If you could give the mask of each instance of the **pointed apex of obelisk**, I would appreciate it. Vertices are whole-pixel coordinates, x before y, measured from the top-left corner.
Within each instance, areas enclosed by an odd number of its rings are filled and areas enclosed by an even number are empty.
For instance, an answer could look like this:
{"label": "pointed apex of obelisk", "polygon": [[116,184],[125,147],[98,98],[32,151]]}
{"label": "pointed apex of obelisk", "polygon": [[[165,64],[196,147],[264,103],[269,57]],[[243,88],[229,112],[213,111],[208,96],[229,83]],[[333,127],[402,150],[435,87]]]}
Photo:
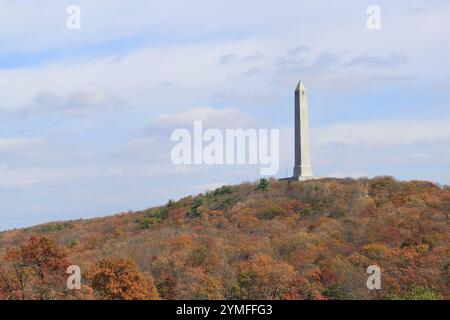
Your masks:
{"label": "pointed apex of obelisk", "polygon": [[306,88],[302,80],[300,80],[296,88],[296,92],[297,91],[305,90]]}

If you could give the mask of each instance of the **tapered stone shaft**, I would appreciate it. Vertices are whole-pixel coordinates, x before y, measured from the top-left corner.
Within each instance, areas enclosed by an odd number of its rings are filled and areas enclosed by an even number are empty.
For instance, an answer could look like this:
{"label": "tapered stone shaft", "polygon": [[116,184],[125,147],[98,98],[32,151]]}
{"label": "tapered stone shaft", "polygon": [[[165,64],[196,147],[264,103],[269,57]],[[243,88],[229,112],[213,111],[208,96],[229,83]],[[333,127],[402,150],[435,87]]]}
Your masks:
{"label": "tapered stone shaft", "polygon": [[308,105],[306,88],[301,80],[297,86],[295,92],[295,160],[294,173],[293,175],[295,179],[306,180],[314,177],[311,164],[309,141],[308,114]]}

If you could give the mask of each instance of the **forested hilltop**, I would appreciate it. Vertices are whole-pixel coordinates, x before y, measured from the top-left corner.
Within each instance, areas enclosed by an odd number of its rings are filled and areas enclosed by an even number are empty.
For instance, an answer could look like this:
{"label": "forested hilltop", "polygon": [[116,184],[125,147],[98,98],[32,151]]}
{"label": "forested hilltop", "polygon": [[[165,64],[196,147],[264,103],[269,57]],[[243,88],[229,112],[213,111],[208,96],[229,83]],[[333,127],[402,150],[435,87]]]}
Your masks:
{"label": "forested hilltop", "polygon": [[[164,206],[102,218],[53,223],[0,233],[0,298],[5,299],[450,299],[450,188],[423,181],[397,181],[389,176],[371,179],[322,179],[303,182],[289,182],[263,179],[257,182],[222,187],[210,192],[169,202]],[[69,265],[78,265],[82,272],[82,290],[68,290],[66,286],[66,270]],[[366,270],[371,264],[381,267],[381,290],[369,290],[366,286],[368,275]]]}

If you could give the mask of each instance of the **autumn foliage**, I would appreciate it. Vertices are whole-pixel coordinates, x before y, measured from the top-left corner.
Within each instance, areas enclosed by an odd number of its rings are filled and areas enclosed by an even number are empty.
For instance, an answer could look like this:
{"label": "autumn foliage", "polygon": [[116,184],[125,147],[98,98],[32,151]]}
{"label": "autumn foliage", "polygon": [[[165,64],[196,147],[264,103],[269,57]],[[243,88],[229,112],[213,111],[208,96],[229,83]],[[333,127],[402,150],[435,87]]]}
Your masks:
{"label": "autumn foliage", "polygon": [[0,291],[4,299],[50,299],[63,298],[67,293],[65,289],[66,270],[69,265],[66,252],[60,248],[54,241],[44,237],[39,238],[31,237],[29,241],[23,244],[18,248],[7,250],[0,272]]}
{"label": "autumn foliage", "polygon": [[102,259],[85,274],[86,278],[90,283],[97,297],[103,300],[157,300],[159,297],[153,282],[153,278],[149,275],[142,274],[138,269],[135,263],[131,261],[123,259]]}
{"label": "autumn foliage", "polygon": [[[280,299],[450,299],[450,188],[423,181],[400,182],[390,177],[379,177],[372,179],[325,179],[290,183],[273,179],[222,187],[197,196],[169,202],[163,206],[136,212],[123,213],[105,218],[52,223],[36,227],[0,233],[0,297],[4,299]],[[83,289],[75,292],[66,289],[66,267],[70,264],[79,265],[82,271]],[[382,273],[382,290],[370,290],[366,287],[367,269],[371,265],[380,266]]]}

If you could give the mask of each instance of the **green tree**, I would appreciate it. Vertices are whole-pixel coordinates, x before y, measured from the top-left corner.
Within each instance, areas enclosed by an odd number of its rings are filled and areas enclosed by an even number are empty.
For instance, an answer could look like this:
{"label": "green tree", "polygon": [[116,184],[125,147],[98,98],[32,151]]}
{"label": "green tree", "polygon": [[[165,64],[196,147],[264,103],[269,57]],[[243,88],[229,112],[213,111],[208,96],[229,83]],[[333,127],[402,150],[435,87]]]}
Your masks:
{"label": "green tree", "polygon": [[404,298],[407,300],[438,300],[442,299],[442,298],[441,294],[432,288],[428,288],[419,286],[413,286],[408,293]]}
{"label": "green tree", "polygon": [[268,189],[269,185],[269,180],[265,178],[261,178],[263,179],[260,179],[258,185],[257,184],[256,190],[264,191]]}
{"label": "green tree", "polygon": [[189,218],[199,217],[201,215],[198,211],[198,208],[203,205],[203,198],[199,197],[197,197],[194,201],[189,210],[187,215],[188,215]]}

